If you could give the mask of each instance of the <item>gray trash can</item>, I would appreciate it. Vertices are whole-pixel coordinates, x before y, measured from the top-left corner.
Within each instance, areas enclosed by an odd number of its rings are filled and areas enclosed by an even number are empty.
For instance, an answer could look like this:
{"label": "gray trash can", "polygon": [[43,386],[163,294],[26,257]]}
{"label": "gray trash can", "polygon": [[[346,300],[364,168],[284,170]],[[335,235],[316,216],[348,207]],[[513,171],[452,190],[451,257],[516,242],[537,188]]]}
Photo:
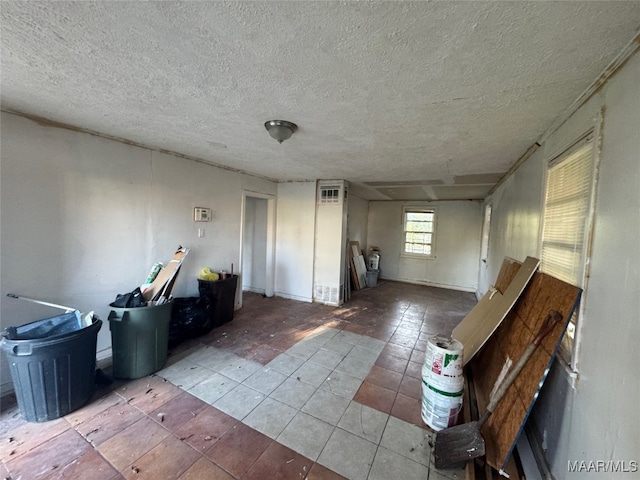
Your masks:
{"label": "gray trash can", "polygon": [[0,346],[5,353],[10,367],[20,413],[27,422],[43,422],[59,418],[78,409],[88,402],[94,392],[97,336],[103,322],[94,316],[91,325],[85,326],[77,320],[75,311],[18,327],[9,327],[7,336],[2,339]]}
{"label": "gray trash can", "polygon": [[379,269],[371,269],[366,272],[366,283],[367,287],[376,287],[377,285],[377,281],[379,273]]}
{"label": "gray trash can", "polygon": [[169,323],[170,324],[173,302],[169,302],[156,306],[152,306],[132,308],[122,308],[111,306],[111,311],[108,317],[112,341],[113,363],[113,376],[117,378],[136,379],[156,372],[164,366],[167,360]]}

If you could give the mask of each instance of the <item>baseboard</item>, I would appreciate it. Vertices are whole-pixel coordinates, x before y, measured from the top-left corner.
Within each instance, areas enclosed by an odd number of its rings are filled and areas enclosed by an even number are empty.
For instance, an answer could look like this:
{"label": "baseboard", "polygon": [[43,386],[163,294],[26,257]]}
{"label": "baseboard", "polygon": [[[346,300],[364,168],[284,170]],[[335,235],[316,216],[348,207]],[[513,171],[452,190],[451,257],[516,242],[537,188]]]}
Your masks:
{"label": "baseboard", "polygon": [[424,281],[402,278],[398,278],[380,277],[380,280],[384,280],[395,281],[406,283],[447,289],[466,292],[473,293],[477,292],[477,286],[470,286],[452,285],[440,283]]}
{"label": "baseboard", "polygon": [[296,295],[289,294],[282,292],[274,292],[275,296],[293,300],[302,301],[302,302],[311,303],[314,301],[311,297],[304,297]]}

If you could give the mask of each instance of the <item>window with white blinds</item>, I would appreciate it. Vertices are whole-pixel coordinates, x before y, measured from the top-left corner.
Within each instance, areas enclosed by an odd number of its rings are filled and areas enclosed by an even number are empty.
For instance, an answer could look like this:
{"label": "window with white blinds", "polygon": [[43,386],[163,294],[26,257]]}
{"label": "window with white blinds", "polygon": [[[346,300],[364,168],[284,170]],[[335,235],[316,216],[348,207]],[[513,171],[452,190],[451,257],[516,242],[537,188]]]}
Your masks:
{"label": "window with white blinds", "polygon": [[[584,283],[586,255],[588,245],[592,191],[594,174],[593,161],[593,144],[591,134],[551,162],[548,168],[547,175],[541,253],[541,271],[551,275],[566,282],[582,288]],[[576,314],[569,324],[566,337],[563,343],[564,348],[570,356],[575,336]]]}

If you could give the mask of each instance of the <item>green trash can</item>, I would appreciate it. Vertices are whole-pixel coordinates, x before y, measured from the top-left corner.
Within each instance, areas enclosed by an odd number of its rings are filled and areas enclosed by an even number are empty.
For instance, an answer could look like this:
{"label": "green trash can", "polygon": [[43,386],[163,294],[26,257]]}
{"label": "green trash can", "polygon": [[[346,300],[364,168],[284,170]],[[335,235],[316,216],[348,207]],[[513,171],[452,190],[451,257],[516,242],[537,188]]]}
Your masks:
{"label": "green trash can", "polygon": [[156,372],[165,366],[167,355],[169,326],[173,302],[168,302],[162,305],[131,308],[121,308],[110,305],[111,311],[108,317],[112,342],[113,376],[117,378],[130,379],[139,378]]}

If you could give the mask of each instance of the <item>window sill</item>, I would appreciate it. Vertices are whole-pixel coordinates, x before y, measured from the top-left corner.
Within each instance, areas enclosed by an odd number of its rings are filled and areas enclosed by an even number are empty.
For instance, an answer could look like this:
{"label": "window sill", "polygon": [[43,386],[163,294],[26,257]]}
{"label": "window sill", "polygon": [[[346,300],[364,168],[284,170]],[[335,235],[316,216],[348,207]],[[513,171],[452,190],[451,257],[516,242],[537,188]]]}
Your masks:
{"label": "window sill", "polygon": [[434,260],[436,259],[435,255],[427,255],[415,254],[401,253],[400,256],[402,258],[420,259],[423,260]]}
{"label": "window sill", "polygon": [[567,363],[561,356],[557,354],[556,360],[560,365],[564,371],[567,380],[572,389],[576,389],[578,384],[579,376],[579,372],[573,369],[570,364]]}

